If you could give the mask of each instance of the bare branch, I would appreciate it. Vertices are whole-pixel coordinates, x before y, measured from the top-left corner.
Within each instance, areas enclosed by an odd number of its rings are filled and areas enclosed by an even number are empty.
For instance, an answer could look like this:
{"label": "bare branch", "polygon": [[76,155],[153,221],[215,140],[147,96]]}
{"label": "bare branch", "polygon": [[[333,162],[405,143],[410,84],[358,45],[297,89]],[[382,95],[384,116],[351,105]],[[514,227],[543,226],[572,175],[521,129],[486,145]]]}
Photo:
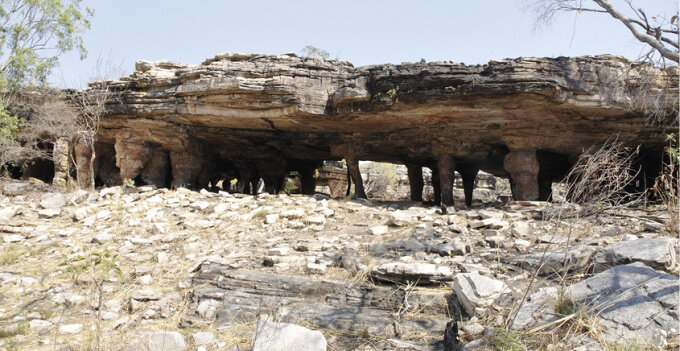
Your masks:
{"label": "bare branch", "polygon": [[607,0],[592,0],[609,13],[614,18],[621,22],[629,29],[636,39],[649,45],[656,49],[663,57],[675,62],[680,62],[680,55],[677,50],[672,50],[668,48],[657,38],[646,33],[642,33],[635,27],[635,23],[630,19],[614,8],[612,4]]}

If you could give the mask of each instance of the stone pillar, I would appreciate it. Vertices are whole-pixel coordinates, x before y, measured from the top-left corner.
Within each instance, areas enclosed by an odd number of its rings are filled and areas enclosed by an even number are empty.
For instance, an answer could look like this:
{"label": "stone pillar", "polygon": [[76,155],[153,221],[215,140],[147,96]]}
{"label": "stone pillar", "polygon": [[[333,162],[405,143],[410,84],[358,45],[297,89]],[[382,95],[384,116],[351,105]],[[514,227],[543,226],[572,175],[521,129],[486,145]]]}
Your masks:
{"label": "stone pillar", "polygon": [[348,166],[347,171],[347,176],[346,181],[347,185],[346,192],[345,196],[350,196],[351,192],[351,188],[352,182],[350,171]]}
{"label": "stone pillar", "polygon": [[513,196],[516,201],[521,200],[535,201],[539,199],[539,186],[538,182],[539,164],[537,159],[535,150],[531,149],[511,151],[505,156],[504,163],[504,168],[510,175],[512,182],[511,184]]}
{"label": "stone pillar", "polygon": [[345,160],[352,180],[355,185],[355,196],[358,198],[367,198],[363,185],[363,182],[359,167],[359,162],[355,157],[353,152],[345,157]]}
{"label": "stone pillar", "polygon": [[441,154],[437,162],[437,166],[439,174],[439,178],[441,191],[441,204],[448,207],[454,205],[453,194],[453,183],[455,179],[455,162],[453,158],[452,154]]}
{"label": "stone pillar", "polygon": [[171,186],[174,188],[182,187],[191,188],[197,187],[197,180],[200,174],[203,164],[202,159],[197,155],[183,151],[170,151],[170,160],[172,171],[172,177]]}
{"label": "stone pillar", "polygon": [[270,174],[270,175],[263,176],[265,187],[265,191],[270,194],[278,194],[283,187],[285,176],[279,175]]}
{"label": "stone pillar", "polygon": [[304,167],[298,170],[301,180],[301,193],[307,195],[313,195],[315,191],[316,187],[316,180],[314,177],[316,167],[312,166]]}
{"label": "stone pillar", "polygon": [[424,183],[423,180],[422,168],[420,165],[410,164],[406,164],[410,188],[410,197],[411,201],[422,201],[422,196]]}
{"label": "stone pillar", "polygon": [[245,194],[252,194],[251,185],[251,174],[250,170],[241,168],[243,169],[238,170],[239,174],[238,177],[238,181],[236,185],[236,191]]}
{"label": "stone pillar", "polygon": [[122,181],[129,179],[134,180],[138,176],[153,152],[143,141],[133,140],[125,140],[128,138],[122,137],[117,137],[114,147],[116,156],[116,165],[120,170],[120,176]]}
{"label": "stone pillar", "polygon": [[472,206],[473,194],[476,176],[479,171],[477,167],[469,165],[465,165],[463,166],[459,166],[457,169],[461,176],[463,183],[465,199],[465,203],[468,208]]}
{"label": "stone pillar", "polygon": [[[359,161],[356,155],[356,146],[349,144],[343,144],[339,145],[331,145],[331,155],[338,156],[344,158],[348,168],[348,174],[355,186],[355,196],[358,198],[367,198],[363,185],[363,182],[359,167]],[[348,178],[348,195],[350,185],[351,185]]]}
{"label": "stone pillar", "polygon": [[86,134],[79,134],[72,140],[74,141],[73,148],[75,161],[76,165],[78,186],[83,189],[90,189],[94,188],[94,178],[92,161],[94,149],[91,137]]}
{"label": "stone pillar", "polygon": [[142,181],[149,185],[153,185],[159,188],[167,187],[167,183],[170,164],[168,152],[160,148],[154,148],[149,159],[140,173]]}
{"label": "stone pillar", "polygon": [[433,166],[429,167],[431,171],[431,178],[433,189],[434,196],[434,200],[435,204],[439,205],[441,202],[441,185],[439,175],[439,171],[437,166]]}
{"label": "stone pillar", "polygon": [[63,189],[67,187],[69,172],[69,143],[68,139],[64,137],[60,137],[54,142],[53,147],[54,175],[52,183],[55,187]]}

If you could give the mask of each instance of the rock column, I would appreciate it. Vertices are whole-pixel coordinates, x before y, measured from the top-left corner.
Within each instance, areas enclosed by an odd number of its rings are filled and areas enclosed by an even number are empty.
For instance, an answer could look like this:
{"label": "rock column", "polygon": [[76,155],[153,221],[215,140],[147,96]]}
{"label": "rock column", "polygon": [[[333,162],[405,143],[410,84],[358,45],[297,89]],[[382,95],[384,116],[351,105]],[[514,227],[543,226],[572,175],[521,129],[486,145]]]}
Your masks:
{"label": "rock column", "polygon": [[441,203],[441,187],[439,175],[439,171],[437,166],[432,166],[430,167],[429,167],[431,171],[431,178],[433,189],[434,197],[434,201],[437,205]]}
{"label": "rock column", "polygon": [[300,175],[301,181],[301,193],[307,195],[313,195],[315,191],[316,187],[316,179],[314,178],[316,167],[312,166],[302,167],[298,171]]}
{"label": "rock column", "polygon": [[[355,149],[351,145],[347,144],[341,145],[331,145],[331,153],[334,155],[339,156],[344,158],[348,168],[348,173],[352,181],[355,185],[355,196],[358,198],[367,198],[364,188],[361,173],[359,167],[359,161],[356,155]],[[349,188],[349,181],[348,186]]]}
{"label": "rock column", "polygon": [[94,188],[94,178],[92,161],[93,155],[93,149],[92,138],[86,134],[78,134],[74,139],[73,149],[77,172],[77,178],[78,186],[83,189],[87,189]]}
{"label": "rock column", "polygon": [[54,169],[55,172],[53,180],[53,185],[58,188],[64,188],[67,186],[67,182],[69,174],[69,143],[68,139],[64,137],[59,137],[53,145],[53,149]]}
{"label": "rock column", "polygon": [[355,189],[354,193],[357,198],[367,198],[363,185],[363,182],[359,167],[359,163],[354,154],[352,153],[345,156],[346,163],[352,180],[355,186]]}
{"label": "rock column", "polygon": [[437,164],[441,193],[441,204],[448,207],[454,205],[453,192],[453,183],[455,179],[455,162],[452,154],[440,154]]}
{"label": "rock column", "polygon": [[121,137],[117,137],[114,147],[116,155],[116,165],[120,170],[120,176],[123,181],[127,179],[134,180],[139,174],[152,154],[152,150],[142,141],[124,140],[127,138]]}
{"label": "rock column", "polygon": [[511,185],[513,196],[515,200],[523,200],[534,201],[539,199],[539,185],[538,181],[539,163],[537,159],[535,150],[531,149],[526,149],[522,150],[516,150],[509,153],[505,156],[504,163],[505,170],[510,174],[511,180]]}
{"label": "rock column", "polygon": [[423,180],[422,167],[419,165],[410,164],[406,164],[407,169],[410,188],[410,197],[411,201],[422,201],[422,196],[424,183]]}
{"label": "rock column", "polygon": [[461,176],[463,183],[465,199],[465,203],[468,208],[472,206],[473,194],[476,176],[479,171],[477,167],[469,165],[461,165],[457,169]]}
{"label": "rock column", "polygon": [[197,181],[202,169],[203,163],[202,159],[198,155],[183,151],[170,151],[170,160],[172,171],[172,179],[171,186],[174,188],[183,187],[190,188],[194,188],[198,186]]}

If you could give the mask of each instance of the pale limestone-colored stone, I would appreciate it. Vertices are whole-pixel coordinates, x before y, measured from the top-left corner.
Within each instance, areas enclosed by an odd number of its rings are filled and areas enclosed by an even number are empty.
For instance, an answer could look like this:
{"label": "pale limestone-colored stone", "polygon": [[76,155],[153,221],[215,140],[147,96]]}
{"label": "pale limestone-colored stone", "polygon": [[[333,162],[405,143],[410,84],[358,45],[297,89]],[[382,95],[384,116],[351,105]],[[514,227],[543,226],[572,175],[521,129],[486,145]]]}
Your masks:
{"label": "pale limestone-colored stone", "polygon": [[304,210],[301,208],[295,208],[297,209],[286,210],[280,213],[281,217],[291,219],[297,219],[302,218],[305,214]]}
{"label": "pale limestone-colored stone", "polygon": [[204,345],[213,343],[216,339],[214,334],[210,332],[203,331],[199,331],[191,335],[195,345]]}
{"label": "pale limestone-colored stone", "polygon": [[43,218],[48,219],[54,218],[60,215],[62,210],[59,208],[49,208],[47,209],[43,209],[38,211],[39,218]]}
{"label": "pale limestone-colored stone", "polygon": [[25,240],[25,237],[21,235],[17,234],[8,234],[10,235],[6,235],[2,236],[2,238],[3,242],[7,243],[11,243],[20,242]]}
{"label": "pale limestone-colored stone", "polygon": [[375,226],[370,228],[369,228],[368,232],[372,235],[383,235],[387,233],[388,231],[388,227],[386,226]]}
{"label": "pale limestone-colored stone", "polygon": [[63,324],[59,326],[58,330],[60,334],[77,334],[83,331],[83,325],[81,324]]}
{"label": "pale limestone-colored stone", "polygon": [[44,209],[57,209],[62,207],[66,205],[67,199],[67,195],[60,193],[47,193],[42,195],[39,206]]}
{"label": "pale limestone-colored stone", "polygon": [[266,224],[272,224],[276,223],[279,219],[279,215],[277,214],[269,214],[265,216],[265,220],[264,220]]}
{"label": "pale limestone-colored stone", "polygon": [[327,341],[321,332],[308,329],[294,324],[269,322],[261,318],[253,335],[253,344],[252,351],[298,351],[302,350],[311,351],[326,351],[327,347]]}
{"label": "pale limestone-colored stone", "polygon": [[452,287],[458,299],[461,303],[468,314],[473,316],[476,307],[489,307],[508,289],[504,282],[483,276],[477,273],[457,273],[453,282]]}

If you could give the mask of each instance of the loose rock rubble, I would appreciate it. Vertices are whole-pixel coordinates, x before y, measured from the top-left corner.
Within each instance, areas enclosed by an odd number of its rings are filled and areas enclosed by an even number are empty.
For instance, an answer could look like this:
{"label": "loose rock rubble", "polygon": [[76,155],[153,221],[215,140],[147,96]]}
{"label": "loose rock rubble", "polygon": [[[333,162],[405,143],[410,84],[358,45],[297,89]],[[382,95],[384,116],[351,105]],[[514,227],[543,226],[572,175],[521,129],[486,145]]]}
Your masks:
{"label": "loose rock rubble", "polygon": [[[650,216],[663,220],[663,212],[628,210],[626,216],[604,215],[570,219],[568,225],[540,219],[552,207],[540,202],[510,203],[502,207],[455,208],[453,212],[409,202],[377,202],[294,195],[249,195],[117,186],[92,192],[57,193],[43,185],[9,181],[0,181],[0,313],[2,333],[0,348],[35,350],[77,349],[98,344],[105,350],[255,350],[283,345],[263,336],[292,332],[298,342],[296,349],[369,350],[442,350],[445,327],[452,318],[458,320],[458,337],[467,350],[496,347],[499,334],[507,323],[517,332],[552,330],[569,306],[593,317],[602,333],[575,335],[554,342],[557,349],[606,349],[613,343],[647,345],[664,350],[678,346],[678,240],[663,235],[659,228],[645,224]],[[49,218],[42,211],[60,211]]]}

